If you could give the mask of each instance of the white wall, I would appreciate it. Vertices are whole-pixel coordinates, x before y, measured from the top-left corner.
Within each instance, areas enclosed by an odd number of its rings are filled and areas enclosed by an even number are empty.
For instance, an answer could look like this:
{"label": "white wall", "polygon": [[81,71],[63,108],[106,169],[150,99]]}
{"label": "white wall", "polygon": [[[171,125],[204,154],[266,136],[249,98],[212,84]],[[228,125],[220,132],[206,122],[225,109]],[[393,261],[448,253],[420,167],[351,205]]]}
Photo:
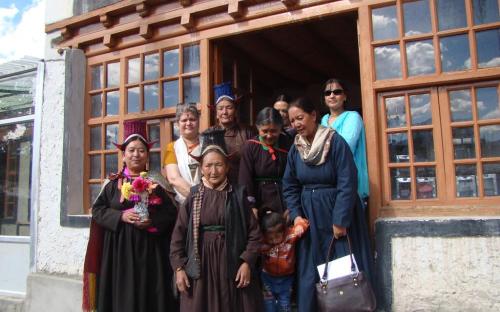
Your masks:
{"label": "white wall", "polygon": [[500,311],[500,237],[462,237],[458,238],[420,237],[414,237],[392,238],[393,311],[400,311],[495,311]]}
{"label": "white wall", "polygon": [[73,8],[73,0],[46,0],[46,7],[51,9],[46,9],[45,18],[47,24],[53,23],[64,19],[72,16]]}

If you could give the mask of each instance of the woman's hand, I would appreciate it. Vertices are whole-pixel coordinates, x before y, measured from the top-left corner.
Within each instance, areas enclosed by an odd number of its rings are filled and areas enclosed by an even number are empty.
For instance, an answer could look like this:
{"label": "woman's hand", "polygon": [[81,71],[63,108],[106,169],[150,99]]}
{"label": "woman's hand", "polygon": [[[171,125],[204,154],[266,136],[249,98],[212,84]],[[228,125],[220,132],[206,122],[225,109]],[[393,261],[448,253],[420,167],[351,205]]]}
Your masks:
{"label": "woman's hand", "polygon": [[347,233],[347,232],[346,228],[341,226],[335,225],[333,225],[333,234],[336,239],[338,239],[346,235]]}
{"label": "woman's hand", "polygon": [[251,208],[253,213],[254,213],[256,219],[258,220],[259,219],[258,214],[258,209],[256,208]]}
{"label": "woman's hand", "polygon": [[240,266],[237,273],[235,281],[237,282],[237,288],[243,288],[248,286],[250,282],[251,276],[250,266],[245,262],[243,262]]}
{"label": "woman's hand", "polygon": [[146,229],[150,227],[151,227],[152,223],[151,219],[146,219],[142,221],[138,221],[134,222],[134,226],[135,226],[140,229]]}
{"label": "woman's hand", "polygon": [[303,222],[307,222],[306,219],[303,218],[299,216],[297,216],[294,220],[294,226],[298,224],[296,223]]}
{"label": "woman's hand", "polygon": [[180,293],[186,293],[187,291],[190,287],[189,279],[187,276],[186,272],[182,269],[175,271],[176,277],[176,285]]}
{"label": "woman's hand", "polygon": [[140,216],[131,209],[128,209],[122,213],[121,220],[126,223],[134,224],[135,222],[140,220]]}

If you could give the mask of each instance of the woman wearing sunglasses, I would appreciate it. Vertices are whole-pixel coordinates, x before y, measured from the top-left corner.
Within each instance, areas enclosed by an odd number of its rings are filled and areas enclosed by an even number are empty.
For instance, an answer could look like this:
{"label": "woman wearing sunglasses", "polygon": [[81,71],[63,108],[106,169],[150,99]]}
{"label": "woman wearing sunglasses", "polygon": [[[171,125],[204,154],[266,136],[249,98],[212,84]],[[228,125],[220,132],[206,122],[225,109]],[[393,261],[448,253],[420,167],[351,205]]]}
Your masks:
{"label": "woman wearing sunglasses", "polygon": [[358,173],[358,195],[364,204],[369,194],[369,186],[366,156],[366,146],[365,131],[363,121],[360,115],[355,111],[349,111],[345,109],[347,100],[347,96],[345,84],[338,79],[333,78],[326,81],[323,88],[322,102],[329,110],[329,114],[324,115],[321,120],[321,125],[332,128],[346,140],[353,154]]}

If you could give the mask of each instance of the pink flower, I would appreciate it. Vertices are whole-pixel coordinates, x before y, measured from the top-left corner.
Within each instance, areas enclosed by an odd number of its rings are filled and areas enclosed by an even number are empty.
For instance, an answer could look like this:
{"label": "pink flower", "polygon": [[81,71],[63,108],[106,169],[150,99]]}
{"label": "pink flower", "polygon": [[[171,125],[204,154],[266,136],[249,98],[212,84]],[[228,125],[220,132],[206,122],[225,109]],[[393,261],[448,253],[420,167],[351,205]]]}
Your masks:
{"label": "pink flower", "polygon": [[152,205],[158,205],[162,203],[162,202],[161,198],[155,195],[150,195],[149,198],[149,204]]}
{"label": "pink flower", "polygon": [[141,177],[139,177],[135,179],[132,184],[134,188],[137,193],[141,193],[145,191],[148,187],[150,183],[145,179]]}
{"label": "pink flower", "polygon": [[131,196],[130,194],[129,201],[135,202],[137,202],[141,201],[141,197],[140,196],[136,194],[132,194]]}

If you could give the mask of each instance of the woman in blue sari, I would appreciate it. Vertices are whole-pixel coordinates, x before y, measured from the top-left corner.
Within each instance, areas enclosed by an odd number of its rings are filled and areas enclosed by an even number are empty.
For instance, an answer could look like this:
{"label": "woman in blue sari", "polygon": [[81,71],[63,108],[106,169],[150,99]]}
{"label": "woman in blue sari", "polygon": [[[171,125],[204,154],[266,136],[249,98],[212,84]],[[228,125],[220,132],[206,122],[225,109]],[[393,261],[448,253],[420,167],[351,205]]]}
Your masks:
{"label": "woman in blue sari", "polygon": [[345,106],[347,101],[347,91],[344,84],[338,79],[332,78],[325,82],[323,90],[322,102],[329,110],[329,114],[325,114],[321,120],[321,125],[325,127],[331,127],[345,139],[351,149],[358,172],[358,194],[364,203],[369,195],[369,184],[367,168],[365,131],[363,121],[358,112],[345,110]]}

